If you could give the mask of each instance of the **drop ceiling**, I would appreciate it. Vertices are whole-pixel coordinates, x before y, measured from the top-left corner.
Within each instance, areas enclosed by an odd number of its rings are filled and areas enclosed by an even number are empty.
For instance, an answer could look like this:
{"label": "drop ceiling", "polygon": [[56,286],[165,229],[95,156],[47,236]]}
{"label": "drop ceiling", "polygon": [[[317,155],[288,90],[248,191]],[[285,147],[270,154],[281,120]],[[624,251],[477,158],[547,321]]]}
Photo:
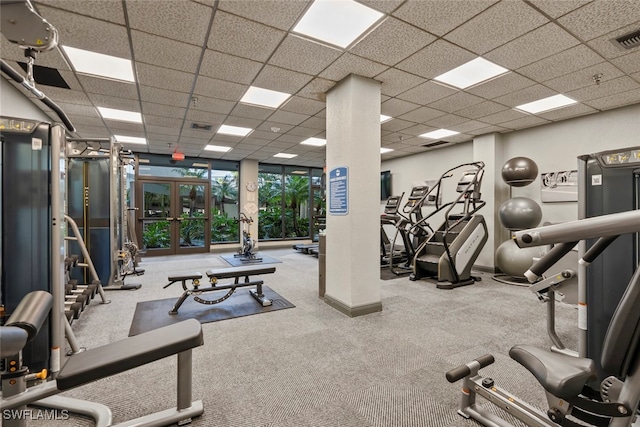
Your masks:
{"label": "drop ceiling", "polygon": [[[148,146],[124,145],[136,151],[169,154],[177,148],[188,156],[234,160],[253,159],[263,162],[309,166],[324,166],[325,148],[299,144],[306,138],[325,138],[325,93],[351,72],[380,81],[382,94],[381,113],[394,118],[381,125],[381,146],[394,150],[381,156],[383,160],[435,149],[422,146],[436,142],[417,136],[443,128],[460,132],[443,140],[450,143],[470,142],[475,136],[495,132],[504,133],[640,103],[640,48],[622,49],[611,40],[640,29],[640,5],[637,0],[359,0],[364,4],[385,14],[383,21],[347,51],[304,39],[291,31],[312,2],[299,0],[198,0],[43,0],[33,2],[40,14],[60,31],[60,44],[133,60],[136,83],[128,84],[74,73],[59,49],[39,54],[35,64],[58,69],[70,88],[38,86],[69,115],[80,137],[104,137],[122,135],[147,138]],[[463,91],[437,83],[433,78],[480,56],[511,71],[506,74]],[[293,95],[277,110],[238,103],[251,85]],[[561,93],[579,102],[572,106],[534,115],[515,110],[515,106]],[[142,112],[143,124],[105,120],[97,113],[96,106]],[[2,58],[22,72],[16,61],[24,61],[22,51],[2,37]],[[222,124],[255,129],[245,138],[214,133]],[[203,150],[207,144],[233,147],[226,154]],[[294,159],[273,158],[279,152],[298,154]],[[193,122],[211,129],[193,129]]]}

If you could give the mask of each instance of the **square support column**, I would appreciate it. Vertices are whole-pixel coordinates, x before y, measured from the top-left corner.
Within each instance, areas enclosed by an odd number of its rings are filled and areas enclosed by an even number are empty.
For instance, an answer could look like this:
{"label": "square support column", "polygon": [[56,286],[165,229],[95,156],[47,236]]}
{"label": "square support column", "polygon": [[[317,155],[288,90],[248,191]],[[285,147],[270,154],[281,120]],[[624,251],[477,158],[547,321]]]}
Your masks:
{"label": "square support column", "polygon": [[380,230],[380,143],[381,139],[380,116],[381,91],[380,82],[351,74],[327,92],[327,124],[326,128],[327,182],[328,195],[327,201],[326,274],[325,302],[351,317],[382,311],[380,292]]}
{"label": "square support column", "polygon": [[[238,215],[243,212],[254,220],[250,227],[249,231],[255,243],[256,250],[259,246],[258,239],[258,224],[259,220],[258,216],[259,202],[257,189],[254,191],[247,191],[247,184],[250,182],[258,183],[258,178],[259,164],[257,160],[245,159],[240,162],[240,167],[239,174],[240,178],[239,193],[239,208]],[[239,226],[239,233],[240,239],[242,239],[242,226]]]}

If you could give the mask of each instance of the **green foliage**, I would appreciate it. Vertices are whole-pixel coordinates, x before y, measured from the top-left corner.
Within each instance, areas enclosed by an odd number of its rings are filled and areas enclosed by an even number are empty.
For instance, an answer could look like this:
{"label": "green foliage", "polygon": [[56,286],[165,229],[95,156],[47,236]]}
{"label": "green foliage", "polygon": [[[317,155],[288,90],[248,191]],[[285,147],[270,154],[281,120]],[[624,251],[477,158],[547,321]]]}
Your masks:
{"label": "green foliage", "polygon": [[[194,212],[191,215],[184,213],[180,216],[184,219],[180,222],[180,246],[203,246],[205,238],[204,233],[204,213]],[[190,217],[194,219],[187,219]],[[200,218],[202,219],[195,219]]]}
{"label": "green foliage", "polygon": [[234,172],[233,175],[228,175],[224,177],[219,177],[212,179],[211,186],[211,194],[213,201],[213,211],[218,210],[223,215],[225,214],[224,205],[234,200],[237,204],[238,196],[238,189],[237,172]]}
{"label": "green foliage", "polygon": [[212,212],[211,219],[211,243],[226,242],[239,242],[239,222],[234,218],[229,218],[226,213],[218,214]]}
{"label": "green foliage", "polygon": [[148,222],[143,229],[143,248],[166,248],[170,246],[169,222],[164,220],[160,221]]}

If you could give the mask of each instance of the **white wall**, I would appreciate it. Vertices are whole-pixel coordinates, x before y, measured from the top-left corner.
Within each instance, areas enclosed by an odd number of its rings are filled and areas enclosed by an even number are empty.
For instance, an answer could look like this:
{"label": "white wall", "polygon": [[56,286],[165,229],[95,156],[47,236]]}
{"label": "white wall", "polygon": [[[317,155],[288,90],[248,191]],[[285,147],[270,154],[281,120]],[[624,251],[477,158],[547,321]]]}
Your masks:
{"label": "white wall", "polygon": [[4,116],[47,121],[51,122],[53,120],[39,108],[17,88],[10,83],[2,76],[0,79],[0,115]]}
{"label": "white wall", "polygon": [[[640,104],[634,105],[537,127],[500,135],[501,159],[494,159],[502,164],[508,159],[519,156],[529,157],[538,164],[539,173],[577,169],[577,156],[592,153],[635,146],[640,146]],[[426,179],[436,179],[443,171],[458,164],[473,161],[473,142],[460,144],[415,155],[383,162],[380,170],[390,170],[392,174],[392,194],[408,193],[415,182]],[[540,192],[540,176],[537,180],[528,186],[512,189],[512,196],[530,197],[541,205],[543,215],[542,221],[559,222],[568,221],[577,219],[577,202],[549,203],[542,203]],[[444,194],[445,199],[455,197],[454,190],[447,189]],[[476,263],[480,266],[492,268],[486,260]],[[484,179],[483,189],[493,184]],[[455,176],[450,179],[451,183],[456,182],[459,176]],[[437,226],[442,222],[433,220],[432,226]],[[489,212],[481,212],[485,217],[489,216]],[[495,179],[502,179],[499,173]]]}

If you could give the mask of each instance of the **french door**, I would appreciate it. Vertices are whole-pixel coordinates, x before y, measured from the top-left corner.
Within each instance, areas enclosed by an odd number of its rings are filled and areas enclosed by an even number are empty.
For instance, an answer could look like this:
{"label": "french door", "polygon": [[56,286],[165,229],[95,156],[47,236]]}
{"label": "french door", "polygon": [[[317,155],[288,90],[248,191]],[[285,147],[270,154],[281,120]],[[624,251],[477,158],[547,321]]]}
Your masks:
{"label": "french door", "polygon": [[138,214],[138,240],[148,256],[208,252],[210,245],[210,184],[202,181],[147,179],[140,179],[137,183],[137,193],[138,199],[136,205],[140,207]]}

